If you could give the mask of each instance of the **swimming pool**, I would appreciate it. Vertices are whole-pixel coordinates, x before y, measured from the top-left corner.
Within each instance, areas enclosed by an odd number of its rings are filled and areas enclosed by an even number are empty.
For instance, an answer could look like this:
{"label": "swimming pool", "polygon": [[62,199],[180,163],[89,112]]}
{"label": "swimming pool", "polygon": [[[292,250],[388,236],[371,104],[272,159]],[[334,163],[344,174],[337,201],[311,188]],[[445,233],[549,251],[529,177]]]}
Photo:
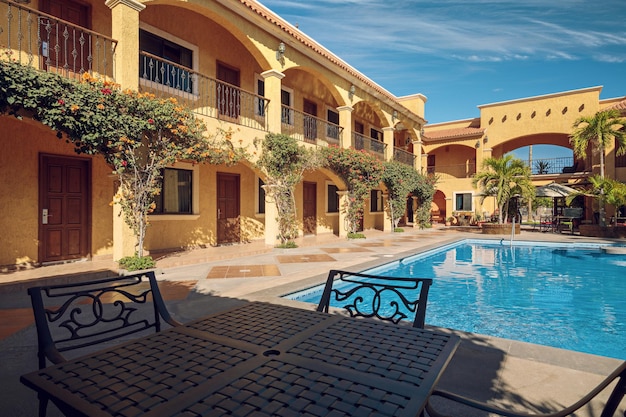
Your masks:
{"label": "swimming pool", "polygon": [[[602,245],[568,245],[518,241],[510,245],[508,241],[466,240],[367,270],[367,273],[391,276],[416,276],[434,279],[430,290],[425,323],[432,325],[622,359],[626,359],[626,255],[607,254]],[[318,304],[322,289],[322,285],[285,297]]]}

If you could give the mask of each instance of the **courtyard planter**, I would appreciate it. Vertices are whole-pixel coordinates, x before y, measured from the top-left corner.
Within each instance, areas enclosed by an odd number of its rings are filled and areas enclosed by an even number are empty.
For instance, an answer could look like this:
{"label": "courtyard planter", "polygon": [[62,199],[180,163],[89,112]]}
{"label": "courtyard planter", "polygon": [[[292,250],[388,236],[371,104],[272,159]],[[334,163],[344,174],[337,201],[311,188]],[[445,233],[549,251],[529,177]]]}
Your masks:
{"label": "courtyard planter", "polygon": [[579,232],[581,236],[595,237],[616,238],[626,238],[626,226],[601,226],[596,224],[592,225],[582,224],[579,227]]}
{"label": "courtyard planter", "polygon": [[[511,235],[512,231],[513,224],[511,223],[500,224],[496,223],[481,223],[482,234],[503,235]],[[515,234],[520,234],[521,231],[520,224],[515,224]]]}

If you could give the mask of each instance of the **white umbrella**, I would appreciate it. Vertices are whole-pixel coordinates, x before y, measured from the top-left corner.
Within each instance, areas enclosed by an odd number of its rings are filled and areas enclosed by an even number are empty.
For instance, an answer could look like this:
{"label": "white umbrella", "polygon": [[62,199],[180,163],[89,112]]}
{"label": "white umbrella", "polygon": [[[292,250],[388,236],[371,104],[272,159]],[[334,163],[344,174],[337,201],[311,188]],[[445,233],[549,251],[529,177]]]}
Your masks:
{"label": "white umbrella", "polygon": [[565,197],[578,191],[568,186],[553,182],[536,188],[536,197],[543,197],[556,198]]}

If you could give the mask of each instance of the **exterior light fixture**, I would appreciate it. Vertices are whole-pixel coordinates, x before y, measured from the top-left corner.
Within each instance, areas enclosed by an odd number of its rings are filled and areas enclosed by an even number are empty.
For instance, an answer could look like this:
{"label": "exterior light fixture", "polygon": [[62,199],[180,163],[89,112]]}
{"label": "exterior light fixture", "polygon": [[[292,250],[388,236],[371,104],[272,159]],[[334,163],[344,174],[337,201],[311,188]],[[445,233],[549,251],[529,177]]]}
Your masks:
{"label": "exterior light fixture", "polygon": [[477,140],[475,144],[475,148],[478,149],[480,148],[480,140]]}
{"label": "exterior light fixture", "polygon": [[398,119],[398,113],[395,109],[392,114],[392,120],[394,120],[394,121]]}
{"label": "exterior light fixture", "polygon": [[353,85],[351,85],[349,89],[348,95],[350,100],[352,100],[354,96],[356,91],[356,87]]}
{"label": "exterior light fixture", "polygon": [[485,136],[483,139],[483,143],[487,144],[488,142],[488,136]]}
{"label": "exterior light fixture", "polygon": [[276,59],[282,64],[280,65],[284,65],[284,56],[286,49],[286,47],[284,43],[282,42],[280,42],[278,46],[278,48],[276,52]]}

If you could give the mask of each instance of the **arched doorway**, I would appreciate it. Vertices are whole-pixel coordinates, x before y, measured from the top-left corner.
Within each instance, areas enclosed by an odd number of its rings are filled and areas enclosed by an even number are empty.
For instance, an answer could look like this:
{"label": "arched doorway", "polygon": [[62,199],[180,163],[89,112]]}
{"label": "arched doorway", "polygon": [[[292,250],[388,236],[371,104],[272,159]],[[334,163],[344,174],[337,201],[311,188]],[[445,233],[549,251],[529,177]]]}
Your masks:
{"label": "arched doorway", "polygon": [[446,204],[445,195],[442,191],[438,190],[434,193],[433,201],[431,204],[431,223],[445,223],[446,216]]}

